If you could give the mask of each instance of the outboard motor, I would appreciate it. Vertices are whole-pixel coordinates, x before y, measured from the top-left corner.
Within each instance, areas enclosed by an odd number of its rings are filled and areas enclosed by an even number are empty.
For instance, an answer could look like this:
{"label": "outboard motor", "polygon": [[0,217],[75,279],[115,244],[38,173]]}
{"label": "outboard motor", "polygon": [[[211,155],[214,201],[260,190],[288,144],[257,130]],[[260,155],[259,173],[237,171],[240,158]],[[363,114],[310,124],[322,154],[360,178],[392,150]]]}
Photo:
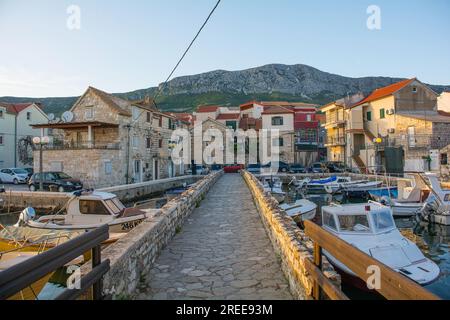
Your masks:
{"label": "outboard motor", "polygon": [[435,196],[430,196],[423,206],[422,209],[417,212],[417,220],[420,221],[420,220],[425,221],[429,221],[429,216],[436,213],[437,212],[439,208],[439,204]]}
{"label": "outboard motor", "polygon": [[34,220],[36,216],[36,212],[35,211],[32,207],[29,207],[25,209],[20,213],[18,222],[13,226],[18,227],[27,225],[27,222],[31,220]]}

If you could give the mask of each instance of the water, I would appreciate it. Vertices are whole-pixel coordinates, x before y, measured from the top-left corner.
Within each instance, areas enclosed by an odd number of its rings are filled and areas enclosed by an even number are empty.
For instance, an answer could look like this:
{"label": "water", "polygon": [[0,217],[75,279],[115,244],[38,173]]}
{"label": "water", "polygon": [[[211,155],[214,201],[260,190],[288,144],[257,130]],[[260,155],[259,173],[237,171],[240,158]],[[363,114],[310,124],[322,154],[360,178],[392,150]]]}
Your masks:
{"label": "water", "polygon": [[[440,267],[441,271],[440,277],[434,282],[425,288],[443,299],[450,300],[450,226],[444,226],[422,222],[417,222],[413,217],[405,219],[395,219],[396,224],[402,234],[417,245],[421,250],[425,256],[433,261]],[[305,197],[318,205],[318,214],[322,206],[328,205],[332,202],[344,204],[349,203],[366,203],[367,199],[357,199],[347,200],[341,195],[318,194],[320,195],[306,195]],[[350,298],[361,299],[375,299],[380,298],[352,288],[343,287],[344,291]],[[288,193],[287,202],[294,202],[296,195],[290,190],[286,190]],[[319,213],[313,221],[321,225],[321,218]]]}

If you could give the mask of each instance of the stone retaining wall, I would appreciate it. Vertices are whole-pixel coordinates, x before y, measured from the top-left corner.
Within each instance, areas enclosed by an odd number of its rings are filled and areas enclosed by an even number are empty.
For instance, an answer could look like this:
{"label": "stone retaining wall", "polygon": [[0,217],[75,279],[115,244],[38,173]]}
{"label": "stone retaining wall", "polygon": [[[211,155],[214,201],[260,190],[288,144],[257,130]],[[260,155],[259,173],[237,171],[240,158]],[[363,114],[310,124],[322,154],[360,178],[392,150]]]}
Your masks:
{"label": "stone retaining wall", "polygon": [[[282,269],[290,285],[290,289],[293,296],[298,299],[309,299],[312,293],[313,282],[306,269],[304,263],[305,259],[309,259],[313,260],[313,243],[305,234],[303,230],[299,229],[293,219],[286,214],[283,210],[279,209],[278,202],[269,194],[264,192],[261,184],[257,178],[245,171],[242,174],[247,184],[253,195],[255,203],[261,216],[264,225],[275,250],[280,257],[282,262]],[[324,257],[323,262],[323,266],[324,274],[340,288],[340,277]]]}
{"label": "stone retaining wall", "polygon": [[[106,296],[110,296],[113,299],[129,299],[134,295],[139,285],[144,279],[145,275],[149,273],[156,259],[161,251],[169,242],[179,230],[189,215],[199,204],[204,199],[205,195],[220,177],[224,173],[221,171],[210,174],[199,181],[190,189],[181,195],[179,198],[175,199],[159,210],[154,218],[150,218],[131,231],[123,238],[114,244],[102,251],[102,260],[109,259],[111,267],[108,273],[105,275],[103,283],[103,291]],[[89,270],[89,264],[85,264],[82,269],[82,274]]]}

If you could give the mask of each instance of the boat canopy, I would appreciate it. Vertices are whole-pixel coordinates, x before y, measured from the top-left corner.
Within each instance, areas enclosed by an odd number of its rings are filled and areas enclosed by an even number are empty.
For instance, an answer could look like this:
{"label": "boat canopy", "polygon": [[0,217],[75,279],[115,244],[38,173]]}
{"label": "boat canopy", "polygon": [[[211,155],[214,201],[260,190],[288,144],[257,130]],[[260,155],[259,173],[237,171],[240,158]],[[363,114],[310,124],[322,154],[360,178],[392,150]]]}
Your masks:
{"label": "boat canopy", "polygon": [[396,228],[390,208],[373,203],[370,203],[366,205],[349,205],[341,206],[335,205],[324,207],[322,209],[322,220],[323,226],[328,228],[335,232],[342,233],[375,234],[389,231]]}

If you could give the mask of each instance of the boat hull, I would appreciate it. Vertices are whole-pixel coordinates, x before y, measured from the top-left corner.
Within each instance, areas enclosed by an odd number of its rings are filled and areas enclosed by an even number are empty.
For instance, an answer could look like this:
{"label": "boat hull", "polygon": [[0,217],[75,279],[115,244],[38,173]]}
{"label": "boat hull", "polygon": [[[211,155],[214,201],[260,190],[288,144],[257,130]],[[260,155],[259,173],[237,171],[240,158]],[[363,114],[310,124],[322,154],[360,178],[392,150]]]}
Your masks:
{"label": "boat hull", "polygon": [[450,215],[434,214],[432,214],[428,216],[427,219],[429,222],[446,226],[450,226]]}
{"label": "boat hull", "polygon": [[410,217],[416,215],[417,212],[421,209],[423,205],[421,204],[413,204],[409,205],[392,205],[391,208],[395,217]]}
{"label": "boat hull", "polygon": [[297,224],[307,220],[312,220],[314,219],[316,215],[317,209],[313,209],[305,213],[303,213],[292,216],[293,219]]}

